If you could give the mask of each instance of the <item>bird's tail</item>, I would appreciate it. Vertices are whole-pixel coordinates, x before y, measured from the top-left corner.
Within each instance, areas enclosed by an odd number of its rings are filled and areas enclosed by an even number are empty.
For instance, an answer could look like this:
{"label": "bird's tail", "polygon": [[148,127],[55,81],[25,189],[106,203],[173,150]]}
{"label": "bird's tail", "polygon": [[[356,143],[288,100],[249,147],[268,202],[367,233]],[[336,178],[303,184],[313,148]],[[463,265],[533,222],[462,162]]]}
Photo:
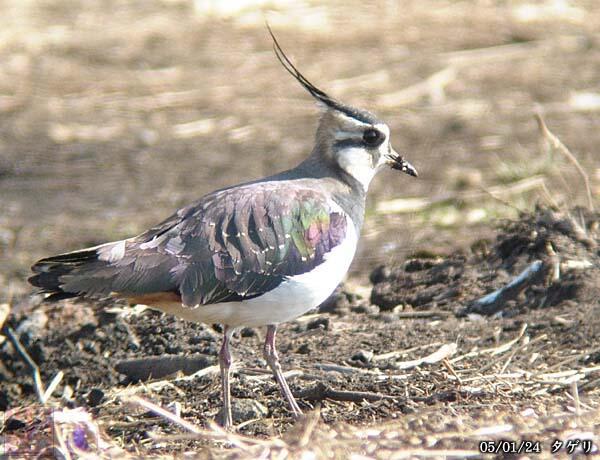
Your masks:
{"label": "bird's tail", "polygon": [[106,245],[99,246],[62,254],[42,259],[35,263],[31,268],[35,274],[28,279],[29,283],[36,287],[40,288],[40,293],[49,294],[45,299],[47,301],[55,301],[63,299],[76,297],[87,294],[86,292],[68,288],[68,280],[92,269],[96,269],[105,264],[98,256],[102,253],[97,251]]}

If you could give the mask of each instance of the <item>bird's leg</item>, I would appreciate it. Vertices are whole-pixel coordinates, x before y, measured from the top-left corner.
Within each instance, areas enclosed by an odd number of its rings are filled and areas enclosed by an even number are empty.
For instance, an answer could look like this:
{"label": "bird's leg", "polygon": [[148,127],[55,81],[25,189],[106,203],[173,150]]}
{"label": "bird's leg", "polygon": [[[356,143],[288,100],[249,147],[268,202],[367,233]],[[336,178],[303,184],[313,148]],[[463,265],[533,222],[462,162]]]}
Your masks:
{"label": "bird's leg", "polygon": [[276,379],[283,395],[287,401],[295,417],[299,417],[302,413],[284,377],[278,357],[275,344],[277,325],[269,325],[267,328],[267,332],[264,347],[264,356]]}
{"label": "bird's leg", "polygon": [[224,326],[223,333],[223,340],[219,355],[219,360],[222,389],[222,401],[221,422],[224,428],[229,429],[232,425],[231,399],[230,390],[230,370],[232,359],[229,348],[229,344],[233,331],[233,329],[228,326]]}

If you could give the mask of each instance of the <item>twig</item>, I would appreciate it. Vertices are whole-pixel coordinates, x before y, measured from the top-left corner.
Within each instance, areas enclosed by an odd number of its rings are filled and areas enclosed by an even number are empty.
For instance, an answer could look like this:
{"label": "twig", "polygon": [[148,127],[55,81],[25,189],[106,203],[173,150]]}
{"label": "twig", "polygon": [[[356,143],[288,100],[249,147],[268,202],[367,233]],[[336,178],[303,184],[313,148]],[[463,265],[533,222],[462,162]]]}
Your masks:
{"label": "twig", "polygon": [[546,371],[550,371],[558,368],[564,365],[572,362],[577,361],[599,351],[600,351],[600,346],[591,349],[587,351],[570,356],[547,368],[546,367]]}
{"label": "twig", "polygon": [[406,380],[411,376],[408,374],[390,374],[384,373],[377,369],[376,371],[371,370],[347,366],[323,363],[316,363],[313,367],[325,372],[336,372],[348,375],[359,374],[371,376],[378,381],[395,380]]}
{"label": "twig", "polygon": [[460,385],[462,385],[462,381],[460,377],[456,372],[454,368],[448,359],[449,358],[445,358],[441,361],[444,366],[456,380]]}
{"label": "twig", "polygon": [[440,342],[434,342],[434,343],[423,345],[417,346],[403,350],[394,351],[377,355],[374,355],[371,359],[372,362],[382,361],[383,360],[394,359],[408,354],[414,351],[439,346],[443,344]]}
{"label": "twig", "polygon": [[573,399],[575,403],[575,412],[578,419],[580,419],[581,415],[581,403],[580,401],[578,388],[577,381],[573,381],[571,384],[571,390]]}
{"label": "twig", "polygon": [[190,381],[202,377],[219,373],[220,369],[219,365],[212,365],[199,370],[193,374],[180,377],[174,379],[175,382],[180,381]]}
{"label": "twig", "polygon": [[[173,435],[160,435],[149,433],[150,437],[156,442],[162,442],[186,440],[195,440],[199,439],[224,442],[239,448],[245,452],[255,446],[269,448],[287,448],[287,444],[283,440],[273,437],[269,439],[261,439],[242,435],[227,431],[213,422],[208,422],[209,429],[204,429],[198,428],[198,433],[185,433]],[[260,457],[253,454],[253,458]]]}
{"label": "twig", "polygon": [[318,369],[323,371],[330,372],[338,372],[344,374],[356,374],[354,373],[377,375],[382,375],[382,373],[354,367],[333,364],[321,363],[317,363],[313,366]]}
{"label": "twig", "polygon": [[280,439],[270,439],[266,440],[254,438],[249,436],[244,436],[230,432],[215,423],[212,421],[208,423],[210,430],[202,430],[201,437],[207,439],[219,437],[223,440],[243,449],[247,449],[253,445],[269,447],[276,447],[283,448],[288,447],[286,443]]}
{"label": "twig", "polygon": [[3,328],[5,322],[8,315],[10,311],[10,303],[2,303],[4,304],[0,304],[0,329]]}
{"label": "twig", "polygon": [[[239,374],[244,374],[247,379],[251,380],[260,381],[264,381],[273,378],[272,372],[268,370],[245,368],[243,368],[238,371]],[[294,377],[303,376],[304,372],[302,370],[294,369],[283,373],[284,379],[288,380]]]}
{"label": "twig", "polygon": [[58,372],[51,381],[47,388],[46,389],[43,395],[43,403],[45,404],[51,396],[61,382],[63,378],[64,374],[63,371],[58,371]]}
{"label": "twig", "polygon": [[542,135],[553,148],[563,154],[575,167],[582,178],[583,179],[587,195],[588,207],[590,211],[594,210],[592,195],[588,174],[584,171],[577,159],[561,141],[558,137],[551,132],[548,128],[539,112],[535,114],[535,118],[538,124],[539,129]]}
{"label": "twig", "polygon": [[422,364],[432,364],[446,359],[455,354],[457,350],[457,346],[456,343],[449,343],[441,346],[438,350],[431,354],[424,357],[413,360],[398,362],[394,363],[394,367],[403,370],[419,366]]}
{"label": "twig", "polygon": [[585,383],[581,385],[581,389],[584,390],[588,391],[588,390],[600,385],[600,378],[599,378],[592,380]]}
{"label": "twig", "polygon": [[491,192],[486,188],[482,186],[481,188],[483,192],[485,192],[491,198],[502,205],[515,211],[520,214],[525,212],[525,210],[520,208],[514,204],[511,203],[498,195]]}
{"label": "twig", "polygon": [[180,124],[174,125],[172,128],[173,132],[173,136],[177,138],[190,138],[200,136],[207,135],[213,132],[217,126],[217,122],[213,119],[209,118],[207,119],[202,119]]}
{"label": "twig", "polygon": [[524,333],[527,328],[527,323],[524,323],[521,327],[517,336],[517,337],[497,347],[489,348],[478,351],[473,351],[457,357],[450,360],[451,363],[455,363],[462,360],[466,358],[475,357],[483,354],[487,354],[496,355],[501,354],[507,351],[520,340]]}
{"label": "twig", "polygon": [[518,350],[519,349],[516,349],[511,352],[500,370],[500,373],[504,373],[508,367],[510,363],[516,354]]}
{"label": "twig", "polygon": [[126,375],[130,380],[139,381],[147,380],[151,378],[160,379],[166,376],[181,372],[186,375],[190,375],[209,366],[211,360],[206,355],[199,354],[188,356],[155,356],[123,360],[116,363],[115,369],[120,373]]}
{"label": "twig", "polygon": [[496,348],[491,352],[492,356],[504,353],[505,352],[512,348],[512,346],[516,344],[523,336],[528,327],[528,323],[523,323],[520,328],[516,338]]}
{"label": "twig", "polygon": [[479,375],[471,377],[465,377],[462,379],[463,383],[473,382],[482,380],[486,381],[502,379],[522,379],[528,375],[525,371],[516,371],[518,372],[513,372],[505,374],[496,373],[494,374]]}
{"label": "twig", "polygon": [[45,389],[38,366],[21,343],[14,330],[9,326],[5,326],[2,330],[8,337],[15,349],[26,364],[30,369],[33,375],[34,384],[38,400],[43,404],[45,404]]}
{"label": "twig", "polygon": [[[533,339],[527,340],[522,344],[513,350],[513,355],[520,351],[521,351],[530,346],[540,341],[547,339],[547,334],[541,334]],[[490,362],[486,365],[481,368],[478,372],[481,373],[492,367],[503,359],[499,358]]]}
{"label": "twig", "polygon": [[514,298],[527,287],[541,280],[544,274],[544,264],[541,260],[537,260],[532,263],[516,277],[506,285],[499,289],[473,302],[465,309],[465,313],[478,313],[486,315],[491,315],[496,313],[501,310],[508,301]]}
{"label": "twig", "polygon": [[[229,432],[218,425],[214,422],[209,422],[209,426],[211,429],[212,433],[209,432],[211,437],[218,435],[222,440],[227,442],[239,448],[246,450],[249,448],[249,444],[240,436]],[[205,433],[202,437],[206,437]],[[198,433],[199,436],[202,433]]]}
{"label": "twig", "polygon": [[548,271],[552,274],[550,278],[552,283],[559,282],[561,275],[561,265],[560,258],[549,240],[546,244],[546,250],[550,257],[548,262],[550,266]]}
{"label": "twig", "polygon": [[317,401],[321,401],[327,399],[338,401],[351,402],[373,401],[377,401],[385,399],[395,400],[397,397],[377,393],[358,391],[333,390],[329,385],[319,381],[316,385],[305,390],[298,394],[299,398]]}
{"label": "twig", "polygon": [[150,382],[142,382],[137,385],[132,385],[122,389],[117,389],[110,392],[115,394],[115,396],[123,398],[140,392],[146,392],[154,390],[157,391],[165,387],[170,387],[179,392],[183,395],[184,392],[176,387],[173,382],[185,381],[189,381],[206,376],[219,373],[219,365],[212,365],[200,370],[193,374],[179,377],[169,380],[161,380]]}
{"label": "twig", "polygon": [[565,377],[571,377],[580,374],[584,376],[588,374],[600,371],[600,366],[593,366],[593,367],[574,369],[569,370],[560,372],[539,374],[536,375],[536,378],[539,378],[543,380],[548,379],[558,378]]}
{"label": "twig", "polygon": [[541,188],[547,200],[550,204],[552,208],[556,209],[560,209],[559,205],[553,197],[548,188],[545,183],[542,183]]}
{"label": "twig", "polygon": [[[597,410],[593,407],[581,401],[578,396],[579,403],[581,408],[585,409],[585,411],[593,411]],[[566,393],[565,392],[565,396],[571,400],[573,400],[575,403],[574,399],[574,397],[572,394]]]}
{"label": "twig", "polygon": [[584,259],[582,260],[566,260],[560,263],[560,267],[563,271],[576,270],[585,270],[594,266],[588,259]]}
{"label": "twig", "polygon": [[468,201],[479,200],[488,196],[501,199],[507,195],[523,193],[538,188],[542,190],[546,190],[544,176],[536,175],[510,184],[494,186],[483,190],[477,190],[471,191],[446,193],[430,199],[426,198],[420,198],[398,199],[383,201],[376,206],[376,212],[384,214],[413,212],[422,210],[432,206],[455,201]]}
{"label": "twig", "polygon": [[430,318],[436,317],[443,318],[447,318],[453,315],[452,313],[447,311],[433,310],[423,310],[419,311],[410,311],[394,313],[396,314],[394,315],[400,319]]}
{"label": "twig", "polygon": [[298,442],[299,446],[302,447],[307,446],[314,431],[320,419],[320,409],[318,408],[314,411],[306,415],[306,424],[301,436]]}
{"label": "twig", "polygon": [[195,425],[182,419],[182,418],[171,412],[149,401],[137,396],[130,396],[121,398],[126,402],[137,404],[154,413],[166,419],[192,433],[196,434],[200,434],[204,431]]}

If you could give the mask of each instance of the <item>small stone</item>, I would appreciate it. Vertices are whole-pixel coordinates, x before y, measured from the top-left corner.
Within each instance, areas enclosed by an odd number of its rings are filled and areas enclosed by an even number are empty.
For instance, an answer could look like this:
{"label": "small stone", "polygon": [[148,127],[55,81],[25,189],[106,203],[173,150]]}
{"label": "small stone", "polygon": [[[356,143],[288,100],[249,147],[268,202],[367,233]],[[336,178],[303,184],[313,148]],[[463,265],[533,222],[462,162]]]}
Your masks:
{"label": "small stone", "polygon": [[178,401],[173,401],[166,406],[166,409],[178,417],[182,416],[181,415],[182,404]]}
{"label": "small stone", "polygon": [[352,307],[351,311],[355,313],[363,314],[376,315],[380,313],[380,308],[379,306],[367,303],[363,303],[365,304],[360,304],[354,307]]}
{"label": "small stone", "polygon": [[91,341],[87,341],[87,340],[83,342],[83,345],[82,350],[89,354],[96,355],[100,354],[100,347],[98,343]]}
{"label": "small stone", "polygon": [[388,323],[397,321],[399,318],[396,314],[388,312],[383,313],[379,314],[377,318],[382,321]]}
{"label": "small stone", "polygon": [[404,270],[407,272],[414,272],[426,270],[431,268],[437,264],[436,260],[426,259],[411,259],[407,260],[404,266]]}
{"label": "small stone", "polygon": [[322,318],[318,318],[308,323],[306,327],[307,330],[317,329],[320,328],[325,330],[329,330],[330,326],[330,322],[329,318],[324,317]]}
{"label": "small stone", "polygon": [[41,340],[37,340],[29,346],[29,353],[34,362],[39,365],[45,363],[47,356],[46,348]]}
{"label": "small stone", "polygon": [[108,312],[104,310],[103,310],[99,313],[98,318],[98,325],[101,326],[109,325],[110,324],[115,323],[118,317],[117,313]]}
{"label": "small stone", "polygon": [[252,337],[256,336],[256,330],[253,328],[247,327],[243,327],[240,333],[242,337]]}
{"label": "small stone", "polygon": [[392,309],[392,313],[398,313],[406,311],[412,309],[407,305],[404,304],[400,304],[398,305]]}
{"label": "small stone", "polygon": [[94,407],[100,404],[104,397],[104,393],[101,389],[97,388],[93,388],[89,393],[87,397],[87,401],[90,407]]}
{"label": "small stone", "polygon": [[261,403],[253,399],[238,399],[240,398],[232,400],[232,417],[235,423],[240,423],[245,421],[264,417],[268,415],[268,409]]}
{"label": "small stone", "polygon": [[93,336],[96,330],[97,326],[93,323],[84,323],[78,330],[74,332],[69,335],[69,339],[75,342],[81,339],[85,338],[89,338]]}
{"label": "small stone", "polygon": [[296,353],[303,354],[308,354],[312,351],[310,345],[307,343],[302,343],[304,344],[300,345],[296,351]]}
{"label": "small stone", "polygon": [[363,363],[369,363],[372,359],[374,355],[373,351],[363,350],[362,349],[352,356],[351,360],[354,361],[359,361]]}
{"label": "small stone", "polygon": [[23,428],[27,425],[26,424],[25,422],[19,419],[13,417],[9,417],[8,420],[5,421],[4,426],[4,431],[7,432],[18,430]]}
{"label": "small stone", "polygon": [[384,281],[389,278],[391,274],[391,270],[388,266],[380,265],[373,270],[370,275],[369,278],[372,284],[377,284]]}

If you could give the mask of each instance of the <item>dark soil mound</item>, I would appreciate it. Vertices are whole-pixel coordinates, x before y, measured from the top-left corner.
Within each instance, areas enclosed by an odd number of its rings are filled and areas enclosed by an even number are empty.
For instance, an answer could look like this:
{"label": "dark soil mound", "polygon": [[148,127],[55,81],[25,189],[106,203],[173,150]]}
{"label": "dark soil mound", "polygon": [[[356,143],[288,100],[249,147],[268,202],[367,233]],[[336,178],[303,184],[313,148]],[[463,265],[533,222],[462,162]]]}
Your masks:
{"label": "dark soil mound", "polygon": [[[527,309],[584,302],[597,304],[600,300],[600,262],[598,224],[600,215],[577,208],[568,214],[547,209],[538,209],[535,213],[523,215],[519,220],[504,223],[495,241],[479,240],[472,245],[470,254],[459,252],[446,257],[417,257],[407,260],[403,266],[391,268],[382,266],[372,271],[371,280],[374,284],[371,301],[386,311],[398,306],[423,310],[440,309],[453,311],[458,314],[469,313],[514,315]],[[487,297],[482,297],[504,287],[502,291]]]}

